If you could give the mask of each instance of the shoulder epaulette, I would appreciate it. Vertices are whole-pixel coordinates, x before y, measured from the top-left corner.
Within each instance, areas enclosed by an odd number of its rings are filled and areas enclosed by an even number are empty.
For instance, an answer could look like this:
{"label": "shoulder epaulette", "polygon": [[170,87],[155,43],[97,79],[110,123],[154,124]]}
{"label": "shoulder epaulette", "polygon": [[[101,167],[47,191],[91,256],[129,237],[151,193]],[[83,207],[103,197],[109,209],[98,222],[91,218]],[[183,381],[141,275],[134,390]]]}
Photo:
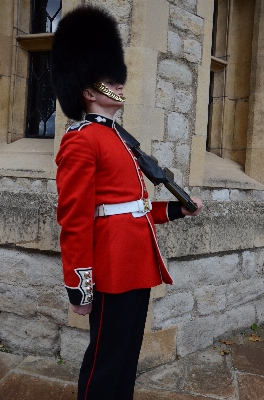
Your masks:
{"label": "shoulder epaulette", "polygon": [[66,131],[66,133],[76,130],[79,131],[85,126],[90,125],[91,123],[90,121],[86,121],[86,120],[81,122],[75,123],[69,127]]}

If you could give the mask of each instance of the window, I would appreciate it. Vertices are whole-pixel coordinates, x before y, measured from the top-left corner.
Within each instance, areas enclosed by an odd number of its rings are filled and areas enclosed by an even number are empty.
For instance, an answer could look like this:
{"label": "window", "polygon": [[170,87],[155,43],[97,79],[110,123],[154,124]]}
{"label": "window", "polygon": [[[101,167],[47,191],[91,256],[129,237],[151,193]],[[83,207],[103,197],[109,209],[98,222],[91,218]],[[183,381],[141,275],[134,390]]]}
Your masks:
{"label": "window", "polygon": [[[52,88],[50,77],[50,53],[42,51],[30,51],[29,56],[30,60],[29,64],[28,79],[28,93],[26,127],[25,137],[32,138],[53,138],[55,135],[56,100]],[[29,43],[34,46],[35,39],[39,39],[38,34],[44,33],[53,33],[61,17],[61,11],[62,7],[61,0],[33,0],[31,3],[31,34]]]}
{"label": "window", "polygon": [[241,0],[215,0],[214,5],[213,31],[212,44],[211,71],[209,103],[209,117],[207,141],[207,150],[223,158],[228,158],[239,164],[244,168],[246,158],[249,104],[250,88],[251,62],[252,44],[254,20],[255,1]]}

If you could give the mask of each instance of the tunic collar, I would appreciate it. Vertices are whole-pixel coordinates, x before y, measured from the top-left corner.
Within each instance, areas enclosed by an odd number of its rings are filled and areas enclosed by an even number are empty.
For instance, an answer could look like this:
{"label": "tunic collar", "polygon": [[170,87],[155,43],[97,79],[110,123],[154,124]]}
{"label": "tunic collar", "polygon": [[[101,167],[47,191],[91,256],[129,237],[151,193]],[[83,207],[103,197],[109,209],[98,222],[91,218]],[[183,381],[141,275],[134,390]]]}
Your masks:
{"label": "tunic collar", "polygon": [[114,120],[104,116],[100,114],[92,113],[90,113],[86,115],[85,119],[88,121],[100,124],[106,126],[110,128],[114,128]]}

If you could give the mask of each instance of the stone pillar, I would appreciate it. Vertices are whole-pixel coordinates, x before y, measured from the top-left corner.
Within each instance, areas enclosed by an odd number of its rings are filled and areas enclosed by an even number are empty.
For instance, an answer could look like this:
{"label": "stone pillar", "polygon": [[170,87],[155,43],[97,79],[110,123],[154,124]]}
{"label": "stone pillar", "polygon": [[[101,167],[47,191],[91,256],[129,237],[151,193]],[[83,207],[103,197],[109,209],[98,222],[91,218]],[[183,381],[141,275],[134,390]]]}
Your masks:
{"label": "stone pillar", "polygon": [[211,56],[211,47],[213,20],[214,0],[197,0],[197,16],[204,18],[204,36],[202,60],[202,64],[198,66],[197,98],[196,109],[195,134],[192,138],[190,167],[189,184],[191,186],[201,186],[203,182],[205,154],[206,150],[206,141],[208,117],[209,89]]}
{"label": "stone pillar", "polygon": [[[151,152],[151,140],[162,140],[164,133],[164,110],[155,107],[155,101],[158,52],[167,52],[167,39],[169,12],[169,4],[163,0],[133,0],[131,38],[130,47],[126,49],[126,61],[128,69],[128,78],[125,90],[125,95],[127,99],[124,109],[123,119],[124,125],[128,131],[140,141],[142,149],[150,154]],[[153,185],[148,185],[150,197],[154,195]]]}
{"label": "stone pillar", "polygon": [[13,1],[1,1],[0,24],[0,46],[1,50],[0,67],[0,90],[1,94],[0,101],[0,142],[7,142],[7,137],[9,118],[10,89],[11,81],[12,55],[13,34],[14,18],[14,6]]}
{"label": "stone pillar", "polygon": [[264,72],[263,68],[264,60],[264,4],[262,0],[257,0],[256,2],[254,28],[253,36],[252,53],[251,76],[251,83],[249,105],[249,121],[247,147],[245,170],[246,174],[259,182],[264,183],[264,160],[263,156],[264,150],[264,137],[263,133],[264,111]]}

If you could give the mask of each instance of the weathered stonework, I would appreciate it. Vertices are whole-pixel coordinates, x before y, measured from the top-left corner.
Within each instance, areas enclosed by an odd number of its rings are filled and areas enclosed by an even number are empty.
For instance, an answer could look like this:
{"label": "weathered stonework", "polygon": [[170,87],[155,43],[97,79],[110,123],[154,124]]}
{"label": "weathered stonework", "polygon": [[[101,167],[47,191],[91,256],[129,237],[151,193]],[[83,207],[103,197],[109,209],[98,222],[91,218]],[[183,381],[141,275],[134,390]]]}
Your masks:
{"label": "weathered stonework", "polygon": [[[118,116],[125,126],[141,143],[142,149],[156,157],[162,167],[171,168],[176,182],[190,194],[201,198],[206,206],[198,218],[187,218],[157,227],[158,238],[163,255],[175,285],[153,288],[139,366],[142,371],[175,360],[177,355],[182,356],[213,344],[214,340],[227,332],[239,330],[250,326],[253,322],[264,323],[263,267],[264,263],[264,186],[246,175],[242,169],[213,154],[206,153],[213,11],[213,0],[101,0],[89,2],[105,7],[117,18],[125,48],[128,76],[125,92],[127,99],[123,113]],[[1,107],[0,150],[0,340],[13,351],[20,354],[54,355],[59,351],[62,357],[80,363],[89,339],[89,326],[87,317],[76,316],[69,308],[67,295],[63,285],[59,241],[60,229],[56,221],[57,195],[54,158],[68,122],[58,105],[56,113],[56,136],[54,141],[23,139],[23,124],[26,107],[27,52],[18,47],[13,31],[13,26],[28,33],[29,20],[27,10],[22,2],[23,9],[13,9],[12,2],[5,2],[5,14],[11,20],[0,18],[0,44],[3,51],[0,62]],[[253,47],[251,94],[249,102],[237,102],[238,111],[244,115],[249,104],[250,114],[246,172],[261,182],[261,162],[263,154],[261,111],[263,78],[260,66],[263,56],[262,39],[264,22],[261,1],[257,0],[256,5]],[[154,187],[148,183],[150,197],[159,200],[176,200],[163,186]],[[80,0],[63,0],[63,14],[79,4]],[[230,91],[242,81],[241,77],[229,83]],[[214,120],[221,121],[220,107]],[[223,82],[219,79],[217,90],[221,92]],[[243,85],[237,89],[240,94],[247,87]],[[231,123],[230,132],[237,133]],[[13,22],[13,15],[18,15],[17,21]],[[8,140],[18,142],[7,145]]]}

